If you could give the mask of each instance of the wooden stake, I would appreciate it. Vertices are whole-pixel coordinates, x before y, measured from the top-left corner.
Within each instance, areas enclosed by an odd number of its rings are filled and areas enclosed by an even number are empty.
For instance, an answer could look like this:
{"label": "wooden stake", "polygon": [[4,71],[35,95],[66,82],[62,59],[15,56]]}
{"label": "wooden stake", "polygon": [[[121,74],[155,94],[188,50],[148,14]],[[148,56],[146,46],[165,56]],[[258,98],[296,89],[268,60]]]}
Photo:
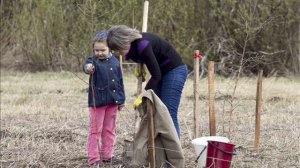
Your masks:
{"label": "wooden stake", "polygon": [[200,136],[200,125],[199,127],[200,122],[200,118],[199,101],[199,59],[201,58],[195,56],[198,55],[199,55],[199,50],[195,50],[194,53],[194,138],[196,138]]}
{"label": "wooden stake", "polygon": [[259,71],[257,83],[257,87],[256,102],[256,113],[255,130],[255,146],[256,150],[259,150],[260,140],[260,122],[261,118],[262,102],[262,78],[263,70]]}
{"label": "wooden stake", "polygon": [[209,101],[209,122],[210,132],[210,136],[215,136],[216,134],[215,114],[215,102],[214,97],[215,99],[214,82],[214,63],[213,61],[209,61],[208,64],[208,83]]}
{"label": "wooden stake", "polygon": [[155,168],[156,166],[156,161],[155,144],[155,131],[154,116],[153,110],[152,103],[149,99],[145,98],[143,98],[143,101],[146,101],[146,106],[148,118],[148,151],[150,164],[150,168]]}
{"label": "wooden stake", "polygon": [[[142,92],[142,85],[143,81],[142,83],[142,77],[140,77],[142,76],[138,77],[137,90],[137,96],[139,96]],[[139,63],[140,64],[135,65],[137,66],[137,70],[139,73],[139,74],[143,73],[140,71],[142,71],[142,67],[143,65]]]}

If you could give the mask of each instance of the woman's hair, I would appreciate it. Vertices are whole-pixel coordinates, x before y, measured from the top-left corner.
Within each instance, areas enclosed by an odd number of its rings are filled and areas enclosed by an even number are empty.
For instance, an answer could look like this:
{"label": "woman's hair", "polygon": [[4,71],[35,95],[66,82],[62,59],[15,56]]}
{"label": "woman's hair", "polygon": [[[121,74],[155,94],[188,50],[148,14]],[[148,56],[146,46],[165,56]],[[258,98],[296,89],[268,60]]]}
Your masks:
{"label": "woman's hair", "polygon": [[92,41],[92,47],[94,47],[94,45],[96,42],[100,42],[105,43],[107,42],[107,39],[108,33],[104,31],[99,31],[101,32],[97,32],[94,37]]}
{"label": "woman's hair", "polygon": [[129,48],[131,42],[135,41],[134,40],[142,38],[142,36],[138,30],[134,29],[124,25],[115,25],[117,26],[113,26],[108,30],[107,43],[108,47],[112,50],[116,50],[117,51],[127,49]]}

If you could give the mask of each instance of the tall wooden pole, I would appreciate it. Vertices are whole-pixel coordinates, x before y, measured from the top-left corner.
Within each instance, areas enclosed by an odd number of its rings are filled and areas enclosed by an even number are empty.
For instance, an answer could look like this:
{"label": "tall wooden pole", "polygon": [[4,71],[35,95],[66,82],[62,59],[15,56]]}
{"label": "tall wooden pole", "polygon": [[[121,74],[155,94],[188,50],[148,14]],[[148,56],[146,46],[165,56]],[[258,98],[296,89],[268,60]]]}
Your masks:
{"label": "tall wooden pole", "polygon": [[194,138],[196,138],[200,136],[200,125],[199,127],[200,119],[199,96],[199,61],[200,59],[199,54],[199,50],[195,50],[194,53]]}
{"label": "tall wooden pole", "polygon": [[208,83],[209,101],[209,122],[210,132],[210,136],[215,136],[216,134],[215,114],[215,102],[214,97],[215,99],[214,82],[214,63],[213,61],[209,61],[208,64]]}
{"label": "tall wooden pole", "polygon": [[144,3],[143,18],[142,32],[147,32],[147,28],[148,18],[148,13],[149,5],[149,1],[145,0]]}
{"label": "tall wooden pole", "polygon": [[[143,18],[142,32],[147,32],[147,29],[148,15],[149,1],[145,0],[144,3]],[[138,95],[140,95],[142,92],[142,88],[143,90],[142,85],[143,81],[142,80],[143,77],[141,76],[139,77],[138,78],[137,94]],[[142,74],[142,66],[144,65],[140,64],[137,64],[137,67],[139,74]]]}
{"label": "tall wooden pole", "polygon": [[255,146],[256,150],[259,150],[260,140],[260,124],[261,118],[262,102],[262,78],[263,70],[259,71],[257,83],[257,87],[256,102],[256,112],[255,129]]}
{"label": "tall wooden pole", "polygon": [[[155,126],[153,112],[152,104],[150,100],[148,99],[144,99],[143,97],[143,101],[147,101],[146,102],[147,109],[146,107],[148,118],[148,151],[150,164],[150,168],[154,168],[156,167],[156,163],[155,144]],[[147,32],[147,28],[148,14],[149,1],[145,0],[144,3],[143,17],[143,21],[142,32]],[[138,95],[142,93],[142,77],[141,75],[138,79],[138,92],[137,90]],[[142,74],[142,64],[138,64],[138,68],[139,74]]]}

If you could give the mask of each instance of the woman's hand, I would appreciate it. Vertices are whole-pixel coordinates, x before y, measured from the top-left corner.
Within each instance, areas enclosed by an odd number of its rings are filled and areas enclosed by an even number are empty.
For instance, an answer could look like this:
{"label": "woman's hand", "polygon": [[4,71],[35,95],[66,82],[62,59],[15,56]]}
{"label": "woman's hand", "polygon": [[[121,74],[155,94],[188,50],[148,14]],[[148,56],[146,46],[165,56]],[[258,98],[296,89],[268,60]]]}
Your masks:
{"label": "woman's hand", "polygon": [[138,98],[134,101],[133,106],[133,107],[135,110],[141,105],[142,101],[142,96],[138,96]]}

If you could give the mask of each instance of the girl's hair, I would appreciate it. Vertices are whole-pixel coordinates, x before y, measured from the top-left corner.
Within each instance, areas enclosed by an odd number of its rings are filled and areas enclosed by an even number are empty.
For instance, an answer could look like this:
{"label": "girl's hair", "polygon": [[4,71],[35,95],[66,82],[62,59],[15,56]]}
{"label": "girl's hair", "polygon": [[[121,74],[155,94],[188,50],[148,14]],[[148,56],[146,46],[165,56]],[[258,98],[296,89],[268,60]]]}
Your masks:
{"label": "girl's hair", "polygon": [[107,43],[108,47],[112,50],[116,50],[117,51],[127,49],[129,48],[131,42],[135,41],[134,40],[142,38],[142,36],[138,30],[131,28],[125,25],[115,25],[117,26],[113,26],[108,30]]}
{"label": "girl's hair", "polygon": [[106,43],[108,33],[104,31],[99,31],[101,32],[97,32],[94,37],[92,41],[92,47],[94,47],[94,44],[97,42],[102,42]]}

